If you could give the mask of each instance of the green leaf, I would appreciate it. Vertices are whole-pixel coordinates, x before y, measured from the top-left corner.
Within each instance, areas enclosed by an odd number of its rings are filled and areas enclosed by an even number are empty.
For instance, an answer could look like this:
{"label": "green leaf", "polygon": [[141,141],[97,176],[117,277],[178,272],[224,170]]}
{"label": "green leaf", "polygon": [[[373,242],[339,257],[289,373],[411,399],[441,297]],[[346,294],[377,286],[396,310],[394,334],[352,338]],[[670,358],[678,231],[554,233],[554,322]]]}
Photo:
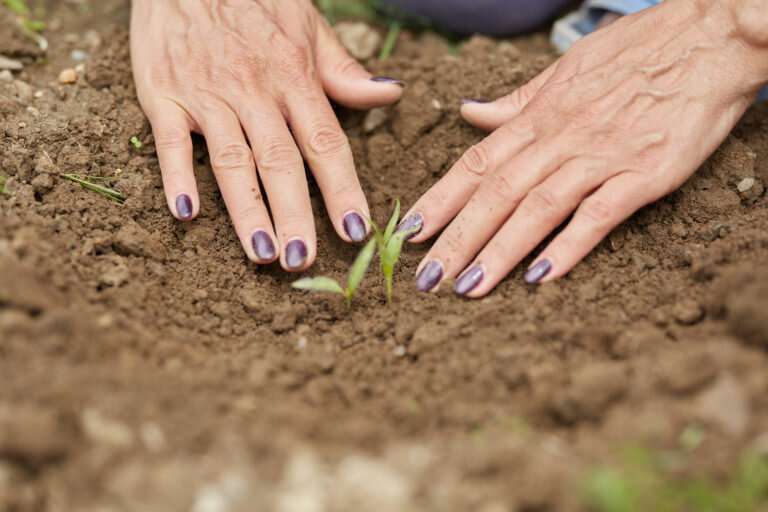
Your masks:
{"label": "green leaf", "polygon": [[3,4],[9,8],[13,12],[20,15],[25,16],[29,15],[30,11],[26,4],[23,0],[3,0]]}
{"label": "green leaf", "polygon": [[395,210],[387,226],[383,236],[384,242],[386,244],[388,244],[393,233],[397,226],[400,214],[400,207],[401,207],[399,199],[396,202]]}
{"label": "green leaf", "polygon": [[372,238],[361,251],[349,271],[347,293],[351,296],[359,285],[365,273],[369,267],[375,252],[377,240]]}
{"label": "green leaf", "polygon": [[34,20],[25,18],[23,21],[24,26],[28,29],[35,32],[43,32],[46,28],[46,23],[43,21]]}
{"label": "green leaf", "polygon": [[381,256],[382,266],[393,267],[398,260],[404,243],[406,239],[409,235],[418,231],[418,227],[411,230],[403,231],[394,233],[387,244],[384,252]]}
{"label": "green leaf", "polygon": [[299,290],[322,291],[345,295],[344,291],[338,283],[338,282],[331,278],[320,276],[321,277],[310,278],[308,277],[300,279],[292,283],[292,287]]}

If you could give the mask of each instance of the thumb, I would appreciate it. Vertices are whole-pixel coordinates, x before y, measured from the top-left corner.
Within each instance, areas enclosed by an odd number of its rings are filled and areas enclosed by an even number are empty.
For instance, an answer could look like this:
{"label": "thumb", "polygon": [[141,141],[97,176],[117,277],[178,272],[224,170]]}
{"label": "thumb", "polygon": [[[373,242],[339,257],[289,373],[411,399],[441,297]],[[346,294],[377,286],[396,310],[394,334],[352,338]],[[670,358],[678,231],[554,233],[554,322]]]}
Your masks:
{"label": "thumb", "polygon": [[341,44],[326,20],[320,15],[319,32],[315,52],[320,79],[327,95],[339,104],[347,107],[359,109],[366,109],[395,103],[402,94],[402,81],[387,79],[375,81],[370,73],[357,61],[350,56]]}
{"label": "thumb", "polygon": [[475,126],[488,131],[493,131],[510,121],[518,115],[538,93],[539,91],[554,73],[557,66],[556,61],[532,80],[510,94],[491,102],[470,99],[462,100],[461,114],[467,122]]}

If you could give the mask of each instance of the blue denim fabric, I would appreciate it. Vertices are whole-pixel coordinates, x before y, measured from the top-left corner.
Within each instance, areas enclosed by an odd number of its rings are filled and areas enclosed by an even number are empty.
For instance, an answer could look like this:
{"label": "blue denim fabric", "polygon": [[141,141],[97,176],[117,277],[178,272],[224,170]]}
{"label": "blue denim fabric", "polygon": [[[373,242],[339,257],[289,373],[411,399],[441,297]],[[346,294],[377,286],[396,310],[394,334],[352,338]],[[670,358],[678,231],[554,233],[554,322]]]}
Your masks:
{"label": "blue denim fabric", "polygon": [[503,37],[530,31],[540,27],[554,18],[558,12],[572,2],[572,0],[378,0],[382,5],[397,8],[407,13],[420,15],[428,19],[437,26],[460,35],[471,35],[477,33],[498,37]]}

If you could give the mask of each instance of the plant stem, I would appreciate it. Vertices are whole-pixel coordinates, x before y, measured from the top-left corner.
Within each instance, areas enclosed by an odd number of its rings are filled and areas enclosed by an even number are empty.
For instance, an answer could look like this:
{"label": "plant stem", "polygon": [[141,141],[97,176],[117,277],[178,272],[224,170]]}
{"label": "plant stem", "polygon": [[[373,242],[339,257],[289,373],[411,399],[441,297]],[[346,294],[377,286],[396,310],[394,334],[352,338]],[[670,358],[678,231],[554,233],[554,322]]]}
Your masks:
{"label": "plant stem", "polygon": [[401,27],[400,22],[396,21],[392,21],[389,28],[389,31],[379,56],[379,60],[383,61],[389,58],[394,50]]}

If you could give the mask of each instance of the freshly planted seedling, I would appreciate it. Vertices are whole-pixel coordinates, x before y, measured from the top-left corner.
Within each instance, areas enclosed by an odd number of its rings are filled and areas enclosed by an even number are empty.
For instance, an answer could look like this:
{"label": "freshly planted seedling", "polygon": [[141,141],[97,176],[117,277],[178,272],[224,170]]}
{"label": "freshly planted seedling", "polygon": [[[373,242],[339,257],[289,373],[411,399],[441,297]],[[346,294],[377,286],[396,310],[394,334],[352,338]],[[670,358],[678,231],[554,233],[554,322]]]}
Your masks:
{"label": "freshly planted seedling", "polygon": [[321,291],[339,294],[345,297],[348,309],[351,307],[351,300],[371,262],[376,248],[376,240],[372,239],[367,243],[358,256],[349,271],[347,283],[347,288],[343,289],[341,285],[334,279],[322,276],[313,278],[302,278],[292,284],[293,288],[311,291]]}
{"label": "freshly planted seedling", "polygon": [[94,182],[116,180],[122,172],[122,170],[118,169],[113,177],[104,177],[76,174],[62,174],[61,176],[74,182],[79,184],[84,187],[119,203],[123,204],[125,201],[121,193],[113,189]]}
{"label": "freshly planted seedling", "polygon": [[378,246],[380,257],[380,266],[385,279],[388,302],[391,303],[392,297],[392,283],[394,268],[399,258],[404,243],[408,236],[418,231],[418,228],[395,232],[398,223],[400,212],[400,203],[397,199],[394,213],[390,219],[388,224],[383,232],[372,220],[368,219],[374,230],[374,236]]}
{"label": "freshly planted seedling", "polygon": [[[32,11],[27,5],[24,0],[2,0],[2,4],[17,15],[19,24],[24,35],[37,43],[42,50],[47,50],[48,46],[48,42],[39,32],[46,30],[46,23],[40,20],[34,19]],[[45,14],[45,10],[36,9],[34,15],[40,17]]]}
{"label": "freshly planted seedling", "polygon": [[130,140],[131,144],[132,144],[138,149],[140,149],[142,146],[143,145],[141,141],[135,136],[133,136]]}

